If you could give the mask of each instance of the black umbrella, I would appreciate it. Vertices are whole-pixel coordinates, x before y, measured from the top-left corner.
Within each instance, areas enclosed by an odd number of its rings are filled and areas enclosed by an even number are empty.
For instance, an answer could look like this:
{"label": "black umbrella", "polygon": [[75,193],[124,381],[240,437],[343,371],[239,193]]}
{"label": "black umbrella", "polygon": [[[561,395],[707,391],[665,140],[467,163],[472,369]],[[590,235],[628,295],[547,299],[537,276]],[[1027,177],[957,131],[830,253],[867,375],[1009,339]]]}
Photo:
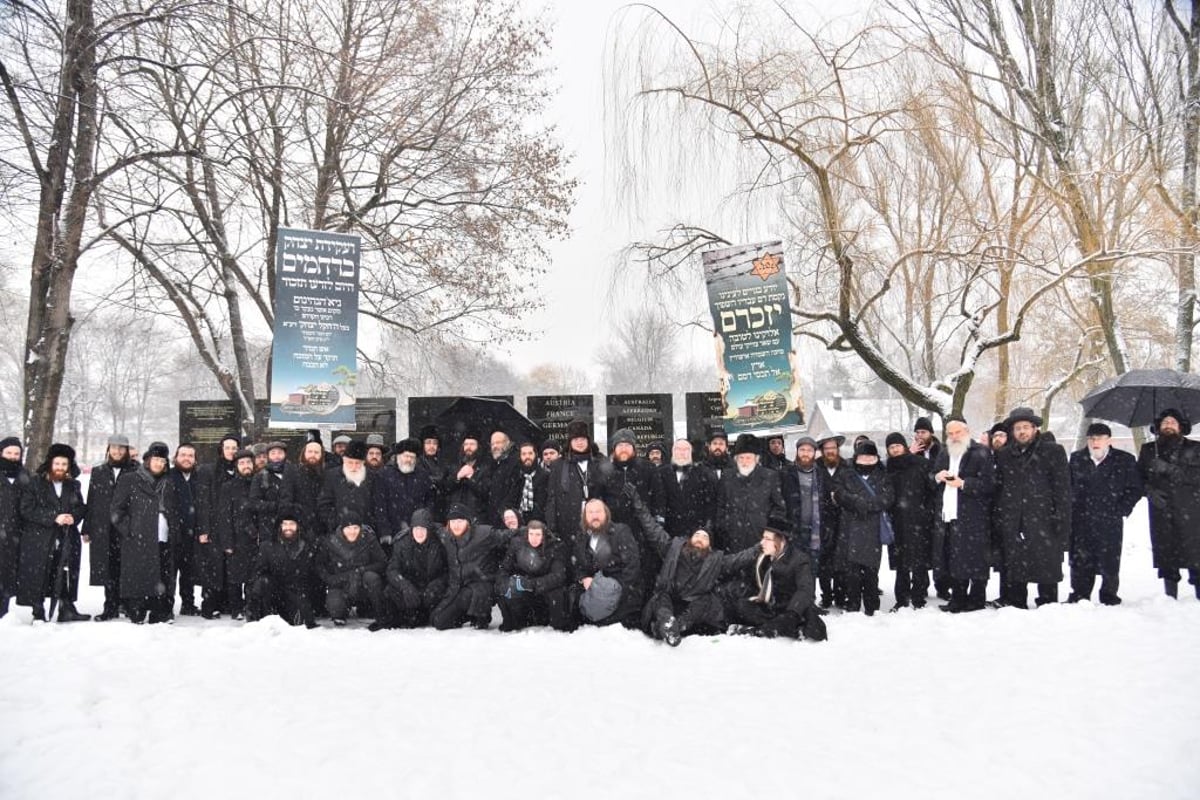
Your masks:
{"label": "black umbrella", "polygon": [[1149,370],[1132,370],[1102,383],[1080,400],[1085,416],[1117,422],[1132,427],[1152,424],[1159,413],[1170,408],[1178,409],[1191,420],[1200,419],[1200,376],[1171,369],[1153,369]]}
{"label": "black umbrella", "polygon": [[487,449],[487,437],[496,430],[501,430],[515,442],[527,440],[539,445],[544,437],[542,429],[505,401],[473,396],[457,398],[437,416],[436,421],[440,430],[454,443],[460,443],[469,429],[476,432],[484,439],[480,443],[483,450]]}

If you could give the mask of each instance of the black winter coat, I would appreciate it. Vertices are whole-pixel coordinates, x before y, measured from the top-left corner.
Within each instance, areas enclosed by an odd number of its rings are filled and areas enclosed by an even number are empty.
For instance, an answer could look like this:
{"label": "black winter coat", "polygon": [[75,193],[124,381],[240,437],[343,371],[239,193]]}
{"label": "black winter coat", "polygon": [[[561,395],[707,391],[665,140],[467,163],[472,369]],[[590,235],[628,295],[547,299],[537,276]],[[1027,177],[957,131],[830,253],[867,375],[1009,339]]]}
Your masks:
{"label": "black winter coat", "polygon": [[[549,471],[539,466],[535,465],[532,470],[526,470],[523,466],[519,472],[519,486],[518,497],[514,508],[518,513],[519,520],[523,525],[533,520],[539,520],[545,523],[546,503],[549,484]],[[523,495],[525,482],[528,476],[532,476],[532,508],[523,510],[519,507],[523,501]]]}
{"label": "black winter coat", "polygon": [[714,548],[735,552],[757,544],[760,540],[764,529],[772,518],[786,524],[787,514],[781,491],[780,481],[778,473],[757,465],[750,474],[744,477],[735,470],[725,472],[719,487],[717,514],[713,542]]}
{"label": "black winter coat", "polygon": [[[222,486],[213,522],[215,530],[215,543],[218,553],[225,553],[223,581],[227,584],[241,584],[250,580],[257,559],[259,537],[254,518],[251,497],[252,485],[257,476],[244,477],[238,476]],[[232,550],[231,554],[225,552]]]}
{"label": "black winter coat", "polygon": [[[640,517],[647,542],[656,550],[662,562],[653,587],[655,596],[673,596],[687,604],[716,591],[719,582],[732,577],[755,560],[760,551],[758,543],[737,553],[728,553],[718,550],[710,550],[704,557],[699,567],[684,585],[679,585],[676,578],[679,573],[680,558],[686,558],[684,550],[691,536],[672,536],[643,510]],[[648,608],[655,605],[652,600]]]}
{"label": "black winter coat", "polygon": [[774,557],[760,555],[749,569],[750,586],[760,590],[769,573],[771,584],[771,594],[766,606],[778,614],[786,611],[794,614],[802,620],[806,619],[812,608],[814,600],[814,580],[811,568],[811,561],[807,550],[789,541],[782,552]]}
{"label": "black winter coat", "polygon": [[12,479],[0,477],[0,596],[7,597],[16,595],[20,562],[20,546],[23,529],[23,521],[21,515],[21,501],[25,492],[30,491],[31,476],[22,466]]}
{"label": "black winter coat", "polygon": [[320,465],[314,468],[301,464],[296,469],[295,509],[299,516],[300,533],[316,546],[328,533],[321,516],[319,504],[327,470],[324,466]]}
{"label": "black winter coat", "polygon": [[74,537],[73,545],[78,548],[79,533],[74,525],[64,532],[54,521],[59,514],[71,514],[78,524],[86,513],[80,483],[71,477],[63,482],[61,497],[56,493],[52,483],[43,475],[31,475],[28,490],[21,494],[21,513],[23,528],[20,545],[20,558],[16,597],[18,604],[29,605],[51,595],[54,584],[50,570],[56,539],[61,535]]}
{"label": "black winter coat", "polygon": [[372,532],[381,537],[389,537],[393,535],[385,508],[383,480],[378,471],[366,469],[362,483],[356,484],[346,477],[342,467],[326,471],[319,502],[319,510],[324,529],[331,535],[338,535],[345,518],[351,516],[360,524],[371,528]]}
{"label": "black winter coat", "polygon": [[[474,470],[470,477],[459,479],[457,474],[467,462],[461,461],[447,469],[442,485],[446,514],[454,504],[461,504],[466,508],[473,523],[484,523],[490,518],[491,464],[490,457],[481,453],[473,462]],[[443,515],[438,521],[445,520]]]}
{"label": "black winter coat", "polygon": [[101,586],[107,583],[109,570],[108,551],[114,535],[111,522],[112,501],[119,476],[136,470],[138,465],[128,460],[122,466],[115,468],[108,461],[93,468],[90,477],[86,501],[90,513],[83,523],[81,533],[89,539],[90,585]]}
{"label": "black winter coat", "polygon": [[894,491],[894,500],[890,513],[896,542],[888,547],[891,570],[922,571],[932,569],[934,483],[928,463],[918,455],[907,454],[888,459],[886,470]]}
{"label": "black winter coat", "polygon": [[162,565],[159,547],[160,515],[166,523],[167,543],[175,544],[179,535],[179,510],[174,484],[166,475],[155,478],[143,464],[135,470],[123,471],[117,482],[111,505],[111,523],[119,533],[121,561],[119,584],[121,598],[138,599],[157,597],[164,592],[161,575]]}
{"label": "black winter coat", "polygon": [[1161,570],[1200,569],[1200,443],[1185,438],[1169,445],[1161,439],[1143,444],[1137,460],[1149,501],[1150,533],[1155,567]]}
{"label": "black winter coat", "polygon": [[[963,479],[964,485],[958,492],[957,518],[951,535],[950,526],[941,521],[946,488],[942,483],[935,484],[933,512],[934,526],[933,559],[935,567],[945,569],[953,580],[985,579],[992,564],[992,534],[991,513],[995,484],[992,449],[972,440],[958,465],[957,476]],[[950,457],[948,451],[943,449],[933,470],[934,474],[950,468]]]}
{"label": "black winter coat", "polygon": [[433,484],[428,473],[418,467],[408,474],[402,473],[393,461],[380,471],[379,475],[382,480],[384,509],[392,535],[397,538],[409,530],[413,513],[420,509],[426,509],[432,512],[435,496]]}
{"label": "black winter coat", "polygon": [[535,548],[528,542],[526,530],[522,529],[519,535],[511,539],[499,566],[496,582],[496,595],[503,595],[508,588],[511,579],[519,576],[526,590],[538,595],[561,588],[568,582],[569,551],[562,543],[552,537],[544,537],[542,544]]}
{"label": "black winter coat", "polygon": [[280,513],[296,514],[298,523],[303,522],[297,497],[300,489],[299,482],[299,469],[293,463],[283,463],[281,471],[275,472],[268,468],[264,468],[253,476],[248,507],[252,525],[258,542],[272,541],[277,535],[277,519]]}
{"label": "black winter coat", "polygon": [[489,472],[488,486],[487,519],[480,521],[493,526],[503,527],[503,512],[507,509],[518,510],[524,481],[521,472],[521,465],[515,448],[511,448],[500,460],[493,460]]}
{"label": "black winter coat", "polygon": [[1119,571],[1122,546],[1124,518],[1129,515],[1141,497],[1143,489],[1136,458],[1130,453],[1112,447],[1100,465],[1093,463],[1089,449],[1085,448],[1072,453],[1069,460],[1072,492],[1072,523],[1069,561],[1072,568],[1103,575],[1116,575]]}
{"label": "black winter coat", "polygon": [[[703,529],[712,533],[716,516],[718,484],[715,474],[703,465],[692,464],[680,469],[671,464],[663,464],[658,469],[658,481],[661,491],[664,522],[663,526],[670,536],[689,536],[698,529]],[[682,472],[682,481],[678,476]]]}
{"label": "black winter coat", "polygon": [[329,588],[336,588],[352,593],[360,588],[363,575],[367,572],[374,572],[382,578],[387,567],[387,558],[374,532],[364,526],[354,542],[349,542],[340,531],[327,535],[323,541],[317,560],[317,569],[322,580]]}
{"label": "black winter coat", "polygon": [[310,589],[315,569],[317,547],[307,536],[297,536],[293,541],[287,541],[277,534],[274,538],[261,542],[254,570],[255,577],[265,577],[270,580],[273,589],[289,593],[307,593]]}
{"label": "black winter coat", "polygon": [[847,471],[852,470],[852,466],[844,458],[832,472],[819,460],[816,468],[819,474],[819,481],[821,492],[820,517],[820,551],[819,576],[830,578],[836,575],[840,568],[837,559],[840,541],[840,528],[841,508],[834,498],[834,490]]}
{"label": "black winter coat", "polygon": [[994,522],[1002,550],[1006,579],[1011,583],[1056,583],[1062,580],[1063,554],[1068,550],[1071,534],[1071,488],[1067,455],[1062,445],[1045,440],[1039,433],[1025,450],[1012,441],[996,455],[996,486]]}
{"label": "black winter coat", "polygon": [[456,537],[446,528],[440,528],[435,532],[445,550],[448,573],[447,595],[454,595],[465,586],[477,582],[494,583],[500,559],[514,532],[489,526],[472,524],[461,537]]}
{"label": "black winter coat", "polygon": [[610,523],[606,532],[597,537],[597,548],[594,552],[590,545],[590,535],[582,530],[577,534],[572,545],[571,558],[571,577],[574,582],[602,573],[607,577],[617,580],[623,588],[622,603],[626,602],[626,598],[642,593],[640,550],[637,542],[628,526],[620,523]]}
{"label": "black winter coat", "polygon": [[[548,483],[545,521],[552,532],[564,540],[573,540],[581,526],[582,506],[587,499],[605,497],[605,484],[606,462],[596,457],[586,457],[576,460],[575,456],[567,455],[555,462],[551,467]],[[580,470],[580,463],[587,464],[584,469]]]}
{"label": "black winter coat", "polygon": [[180,534],[190,542],[194,540],[197,516],[196,507],[196,489],[198,485],[195,470],[190,478],[185,478],[184,474],[174,467],[168,471],[168,476],[173,482],[178,503],[180,530]]}
{"label": "black winter coat", "polygon": [[446,550],[437,537],[436,528],[430,527],[424,543],[417,543],[409,530],[395,540],[386,575],[388,585],[402,590],[406,585],[419,592],[431,584],[440,581],[444,585],[448,578]]}
{"label": "black winter coat", "polygon": [[894,492],[886,471],[882,465],[877,465],[865,474],[853,467],[845,471],[834,490],[835,498],[841,509],[839,558],[844,565],[863,566],[878,571],[882,556],[881,531],[881,518],[893,504]]}

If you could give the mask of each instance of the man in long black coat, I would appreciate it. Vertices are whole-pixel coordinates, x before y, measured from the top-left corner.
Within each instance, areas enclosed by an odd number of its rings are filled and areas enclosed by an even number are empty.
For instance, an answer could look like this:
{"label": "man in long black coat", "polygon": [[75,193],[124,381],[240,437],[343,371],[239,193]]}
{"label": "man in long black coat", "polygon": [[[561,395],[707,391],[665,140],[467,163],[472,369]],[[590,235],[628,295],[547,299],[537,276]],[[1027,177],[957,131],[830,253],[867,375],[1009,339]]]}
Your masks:
{"label": "man in long black coat", "polygon": [[606,463],[593,453],[591,426],[582,420],[573,420],[567,427],[567,452],[550,467],[546,508],[546,521],[551,532],[563,538],[572,539],[580,529],[582,509],[586,501],[593,498],[602,499],[605,491],[605,481]]}
{"label": "man in long black coat", "polygon": [[318,502],[321,517],[326,530],[337,531],[344,516],[351,515],[370,528],[376,537],[392,537],[392,532],[384,503],[383,478],[375,471],[368,469],[365,464],[366,446],[364,442],[356,440],[348,444],[343,454],[341,465],[326,472],[321,495]]}
{"label": "man in long black coat", "polygon": [[706,530],[698,528],[689,535],[672,537],[651,515],[639,499],[636,506],[643,533],[649,545],[657,551],[661,565],[653,584],[653,592],[643,611],[641,623],[643,632],[674,647],[688,634],[721,634],[727,626],[725,600],[718,592],[718,585],[737,574],[753,561],[761,550],[757,543],[737,553],[727,553],[711,548],[711,538]]}
{"label": "man in long black coat", "polygon": [[336,468],[339,464],[332,467],[327,465],[326,452],[318,439],[306,443],[301,452],[300,460],[295,473],[295,506],[293,510],[298,516],[300,535],[315,543],[323,539],[327,533],[320,513],[319,502],[327,470]]}
{"label": "man in long black coat", "polygon": [[175,491],[179,512],[179,532],[173,551],[173,581],[178,580],[178,591],[181,598],[180,614],[186,616],[198,616],[199,610],[195,604],[195,586],[200,583],[197,562],[198,558],[196,538],[197,500],[196,494],[201,483],[197,477],[195,447],[189,443],[182,443],[177,446],[173,465],[168,474]]}
{"label": "man in long black coat", "polygon": [[249,511],[258,542],[271,541],[276,538],[278,518],[282,512],[298,517],[299,511],[296,507],[298,503],[299,482],[298,467],[287,461],[288,450],[285,442],[275,440],[268,445],[268,460],[264,468],[256,473],[251,484]]}
{"label": "man in long black coat", "polygon": [[416,437],[421,449],[418,460],[418,468],[428,475],[434,487],[434,497],[431,509],[434,521],[444,520],[447,509],[443,487],[445,485],[448,468],[444,462],[441,450],[441,433],[435,425],[426,425],[420,429]]}
{"label": "man in long black coat", "polygon": [[408,530],[414,513],[421,509],[432,510],[435,502],[435,490],[428,472],[420,468],[418,462],[420,446],[418,440],[409,438],[396,443],[394,447],[394,457],[379,473],[383,483],[383,494],[385,513],[389,522],[388,526],[392,532],[393,541],[383,543],[390,547]]}
{"label": "man in long black coat", "polygon": [[111,520],[120,537],[120,597],[130,620],[137,625],[146,621],[148,611],[150,623],[166,622],[173,617],[174,587],[170,585],[173,574],[172,546],[179,534],[179,509],[173,481],[167,478],[170,451],[164,443],[154,442],[147,449],[143,463],[134,470],[123,473],[114,492],[111,508]]}
{"label": "man in long black coat", "polygon": [[196,540],[197,572],[202,588],[202,600],[201,615],[209,619],[218,617],[225,605],[224,590],[225,581],[224,568],[225,556],[217,542],[216,524],[219,517],[218,508],[223,486],[237,477],[237,457],[240,447],[240,440],[235,434],[226,434],[216,447],[216,461],[196,467],[196,484],[194,488],[196,504]]}
{"label": "man in long black coat", "polygon": [[260,543],[252,580],[247,587],[248,602],[246,615],[248,620],[257,620],[271,614],[277,614],[292,626],[303,624],[309,629],[317,627],[311,595],[312,578],[315,571],[316,544],[300,532],[298,514],[285,510],[278,515],[275,536]]}
{"label": "man in long black coat", "polygon": [[437,536],[445,549],[448,570],[446,592],[431,614],[431,625],[438,630],[456,628],[469,621],[475,628],[486,629],[490,626],[494,583],[500,559],[515,531],[472,523],[471,510],[462,504],[454,504],[449,509],[445,526],[437,531]]}
{"label": "man in long black coat", "polygon": [[490,516],[491,460],[490,456],[479,451],[481,434],[476,431],[468,431],[461,444],[459,461],[447,470],[441,487],[447,510],[454,505],[461,505],[467,509],[473,522],[486,524]]}
{"label": "man in long black coat", "polygon": [[22,535],[21,498],[30,488],[31,477],[22,464],[23,446],[17,437],[7,437],[0,441],[0,618],[6,615],[9,609],[10,600],[17,592],[20,555],[20,544]]}
{"label": "man in long black coat", "polygon": [[947,441],[935,465],[933,560],[951,582],[950,601],[940,609],[954,613],[978,611],[986,607],[986,590],[991,564],[991,512],[995,483],[993,459],[989,447],[972,440],[968,425],[960,415],[946,416]]}
{"label": "man in long black coat", "polygon": [[131,460],[128,437],[119,434],[108,437],[105,462],[92,469],[86,501],[91,513],[85,518],[82,528],[83,541],[89,544],[90,585],[104,587],[104,604],[101,613],[95,617],[96,621],[114,620],[119,614],[120,541],[111,523],[111,504],[117,481],[122,474],[133,471],[138,465]]}
{"label": "man in long black coat", "polygon": [[996,454],[995,524],[1002,549],[1004,581],[1002,603],[1019,608],[1027,607],[1028,583],[1036,583],[1038,591],[1037,606],[1058,601],[1058,585],[1062,580],[1063,554],[1068,550],[1071,534],[1071,500],[1070,477],[1067,455],[1062,446],[1043,437],[1039,430],[1043,420],[1027,407],[1014,409],[1007,421],[1013,441]]}
{"label": "man in long black coat", "polygon": [[515,507],[522,525],[534,520],[545,521],[546,500],[549,486],[549,469],[539,465],[537,448],[532,442],[524,442],[519,445],[517,453],[519,464],[519,498]]}
{"label": "man in long black coat", "polygon": [[886,469],[894,491],[894,502],[890,511],[895,540],[888,548],[890,568],[896,573],[894,590],[896,601],[895,610],[908,606],[919,608],[925,607],[929,581],[929,572],[932,567],[933,531],[933,518],[932,514],[934,487],[932,473],[925,460],[909,452],[903,433],[890,433],[886,440],[888,458]]}
{"label": "man in long black coat", "polygon": [[758,543],[764,530],[772,520],[787,520],[787,513],[777,473],[758,464],[759,452],[757,440],[749,434],[742,434],[737,439],[734,450],[735,469],[724,474],[719,485],[714,546],[728,552],[741,551]]}
{"label": "man in long black coat", "polygon": [[495,596],[502,615],[501,631],[507,632],[521,630],[532,625],[548,625],[560,630],[569,629],[567,591],[569,555],[568,548],[546,531],[544,523],[535,519],[517,535],[511,538],[500,564],[495,584]]}
{"label": "man in long black coat", "polygon": [[521,475],[521,465],[518,453],[507,433],[497,430],[491,434],[490,445],[491,463],[488,470],[487,501],[486,519],[479,520],[495,527],[503,527],[503,515],[506,510],[518,510],[524,481]]}
{"label": "man in long black coat", "polygon": [[386,572],[386,584],[383,594],[385,613],[373,626],[373,630],[388,627],[423,627],[429,624],[432,611],[445,595],[448,580],[446,550],[436,535],[436,524],[429,509],[422,508],[414,512],[405,531],[396,538]]}
{"label": "man in long black coat", "polygon": [[1191,431],[1191,424],[1185,414],[1175,408],[1159,412],[1151,431],[1157,438],[1142,445],[1138,461],[1150,507],[1150,532],[1154,563],[1168,596],[1176,598],[1182,570],[1187,569],[1191,583],[1200,599],[1200,444],[1186,438]]}
{"label": "man in long black coat", "polygon": [[834,489],[834,498],[841,509],[840,525],[839,558],[844,559],[847,612],[857,612],[860,608],[870,617],[879,609],[878,575],[882,557],[882,530],[887,524],[885,517],[893,502],[893,490],[887,473],[880,463],[877,448],[868,438],[856,445],[853,469],[844,472],[841,479]]}
{"label": "man in long black coat", "polygon": [[840,508],[833,498],[834,488],[851,466],[840,454],[840,449],[846,438],[839,434],[829,434],[816,442],[820,457],[817,468],[820,474],[821,497],[820,514],[820,556],[817,573],[821,591],[820,607],[828,608],[836,604],[842,607],[845,603],[844,577],[838,559]]}
{"label": "man in long black coat", "polygon": [[1130,514],[1142,495],[1142,482],[1135,457],[1131,453],[1111,447],[1111,429],[1103,423],[1092,423],[1087,430],[1087,445],[1069,456],[1072,492],[1072,534],[1070,546],[1071,592],[1068,602],[1090,599],[1097,574],[1101,577],[1099,600],[1104,605],[1116,605],[1122,602],[1118,594],[1124,518]]}
{"label": "man in long black coat", "polygon": [[692,459],[692,445],[685,439],[679,439],[673,444],[670,461],[659,467],[658,483],[661,488],[664,521],[663,526],[670,536],[690,536],[696,529],[713,530],[716,513],[718,483],[714,474],[704,466],[694,463]]}
{"label": "man in long black coat", "polygon": [[216,544],[222,556],[223,595],[227,612],[237,621],[244,618],[246,584],[252,580],[254,567],[257,561],[259,535],[253,512],[251,494],[254,479],[254,453],[247,448],[236,452],[236,477],[222,484],[213,523]]}
{"label": "man in long black coat", "polygon": [[45,461],[38,468],[21,500],[21,515],[24,525],[21,538],[17,604],[31,606],[34,620],[45,621],[44,601],[61,588],[58,622],[66,622],[90,619],[75,609],[78,593],[81,540],[77,526],[84,518],[85,508],[73,449],[66,444],[51,444]]}

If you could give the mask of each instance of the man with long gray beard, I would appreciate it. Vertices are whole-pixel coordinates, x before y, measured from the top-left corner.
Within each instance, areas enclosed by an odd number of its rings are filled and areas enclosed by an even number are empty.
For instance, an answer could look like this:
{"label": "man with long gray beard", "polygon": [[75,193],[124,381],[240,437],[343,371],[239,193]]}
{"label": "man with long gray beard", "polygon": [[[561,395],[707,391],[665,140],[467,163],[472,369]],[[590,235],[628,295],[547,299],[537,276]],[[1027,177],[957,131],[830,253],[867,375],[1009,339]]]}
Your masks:
{"label": "man with long gray beard", "polygon": [[991,451],[987,446],[971,440],[970,430],[964,418],[951,414],[946,419],[946,444],[938,455],[935,470],[933,559],[936,564],[940,564],[951,583],[950,601],[940,609],[954,613],[977,611],[986,607],[986,589],[991,561],[991,500],[994,488],[994,473]]}
{"label": "man with long gray beard", "polygon": [[114,619],[119,615],[120,544],[119,537],[111,522],[111,505],[117,482],[122,474],[138,467],[130,457],[129,439],[124,434],[114,434],[108,438],[105,462],[92,469],[87,496],[87,505],[90,512],[83,522],[82,531],[83,541],[89,544],[90,566],[90,585],[104,587],[104,603],[101,613],[94,618],[98,622]]}
{"label": "man with long gray beard", "polygon": [[771,520],[787,520],[787,514],[781,491],[778,473],[761,466],[759,462],[759,442],[752,434],[741,434],[736,441],[734,449],[734,471],[726,472],[720,483],[715,524],[717,536],[714,546],[729,552],[738,552],[759,543],[763,531]]}
{"label": "man with long gray beard", "polygon": [[711,530],[716,514],[718,484],[715,475],[708,469],[692,462],[693,447],[687,439],[677,439],[672,446],[670,462],[659,467],[659,481],[662,491],[664,511],[664,528],[671,537],[688,536],[698,529]]}
{"label": "man with long gray beard", "polygon": [[387,548],[408,531],[414,512],[420,509],[431,509],[434,502],[434,487],[428,472],[418,468],[420,444],[416,439],[411,438],[395,443],[393,450],[396,456],[380,473],[383,479],[385,508],[394,540],[380,543]]}
{"label": "man with long gray beard", "polygon": [[377,538],[393,536],[383,504],[383,490],[380,477],[366,467],[367,446],[361,441],[351,441],[344,450],[340,467],[327,471],[318,504],[325,531],[336,531],[340,529],[339,519],[348,514],[370,529]]}
{"label": "man with long gray beard", "polygon": [[1186,569],[1196,594],[1200,599],[1200,461],[1200,444],[1186,438],[1191,431],[1191,424],[1187,416],[1178,409],[1167,409],[1159,412],[1150,430],[1157,438],[1143,444],[1137,460],[1150,506],[1150,533],[1155,567],[1164,583],[1165,595],[1176,599],[1182,570]]}

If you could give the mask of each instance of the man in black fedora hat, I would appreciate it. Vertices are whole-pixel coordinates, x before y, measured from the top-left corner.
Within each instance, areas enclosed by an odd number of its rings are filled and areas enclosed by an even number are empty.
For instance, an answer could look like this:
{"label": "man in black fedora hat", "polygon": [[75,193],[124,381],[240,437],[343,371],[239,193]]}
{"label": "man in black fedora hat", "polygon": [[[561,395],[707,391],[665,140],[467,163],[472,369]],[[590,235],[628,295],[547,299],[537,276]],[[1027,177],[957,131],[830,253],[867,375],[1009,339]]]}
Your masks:
{"label": "man in black fedora hat", "polygon": [[1029,582],[1038,585],[1037,606],[1058,602],[1058,585],[1063,579],[1062,562],[1071,538],[1071,505],[1070,476],[1066,452],[1061,445],[1047,440],[1039,433],[1043,420],[1028,407],[1017,407],[1008,417],[1006,424],[1012,435],[1011,444],[996,452],[996,493],[994,522],[1001,548],[1003,562],[1001,604],[1020,608],[1027,608]]}
{"label": "man in black fedora hat", "polygon": [[1189,572],[1189,581],[1196,589],[1196,595],[1200,598],[1200,504],[1200,444],[1186,438],[1191,431],[1190,419],[1179,409],[1166,409],[1159,413],[1150,429],[1155,439],[1142,445],[1138,461],[1150,507],[1150,532],[1155,567],[1164,583],[1164,592],[1171,597],[1176,597],[1182,569]]}

